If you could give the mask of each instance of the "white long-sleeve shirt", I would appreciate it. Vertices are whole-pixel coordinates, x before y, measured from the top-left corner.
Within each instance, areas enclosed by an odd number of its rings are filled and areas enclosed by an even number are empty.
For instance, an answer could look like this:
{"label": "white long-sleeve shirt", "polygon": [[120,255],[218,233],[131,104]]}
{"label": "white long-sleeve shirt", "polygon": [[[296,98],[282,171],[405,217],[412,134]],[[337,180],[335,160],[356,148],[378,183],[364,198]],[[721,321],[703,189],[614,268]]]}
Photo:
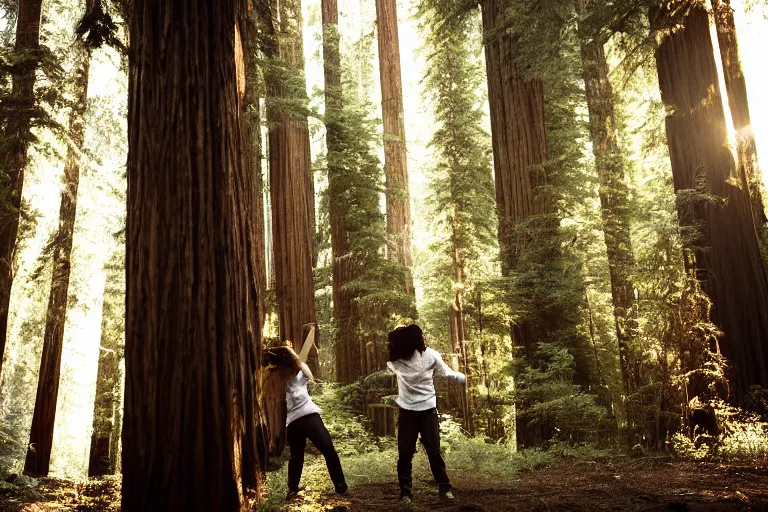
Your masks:
{"label": "white long-sleeve shirt", "polygon": [[441,355],[433,349],[428,348],[423,352],[415,351],[412,357],[407,360],[401,359],[397,361],[387,363],[388,368],[396,374],[398,385],[398,397],[395,401],[401,408],[416,411],[421,411],[436,408],[436,396],[433,375],[441,375],[456,380],[460,383],[464,383],[467,379],[463,373],[454,371],[443,361]]}
{"label": "white long-sleeve shirt", "polygon": [[312,374],[306,363],[301,363],[301,370],[288,384],[286,389],[287,415],[286,426],[295,420],[307,415],[321,412],[321,409],[314,403],[309,395],[307,385],[309,380],[313,380]]}

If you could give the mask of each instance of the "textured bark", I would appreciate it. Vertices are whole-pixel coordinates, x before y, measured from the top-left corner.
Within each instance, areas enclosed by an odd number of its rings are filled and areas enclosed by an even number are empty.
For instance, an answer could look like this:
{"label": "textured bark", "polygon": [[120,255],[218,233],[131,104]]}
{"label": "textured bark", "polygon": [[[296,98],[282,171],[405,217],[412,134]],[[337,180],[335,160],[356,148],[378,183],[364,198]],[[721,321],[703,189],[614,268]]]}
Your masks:
{"label": "textured bark", "polygon": [[[272,211],[272,226],[280,339],[290,340],[296,350],[300,350],[309,325],[316,323],[313,268],[315,259],[314,235],[315,231],[314,189],[310,157],[310,141],[306,113],[297,111],[283,102],[306,102],[301,21],[301,0],[289,0],[285,2],[273,2],[272,12],[279,16],[271,20],[274,37],[264,48],[268,58],[279,59],[284,69],[265,75],[268,96],[267,115],[269,134],[270,191]],[[318,374],[317,352],[313,349],[307,362],[314,374]]]}
{"label": "textured bark", "polygon": [[[664,33],[655,54],[662,100],[671,111],[665,121],[675,190],[678,194],[678,215],[684,230],[695,225],[699,234],[686,250],[696,258],[686,258],[689,268],[695,268],[703,289],[712,301],[712,320],[724,333],[719,346],[731,366],[728,374],[731,385],[731,400],[741,403],[753,383],[768,388],[768,283],[760,254],[753,222],[750,194],[744,189],[727,144],[727,134],[706,10],[697,2],[675,2],[651,7],[650,15],[652,29],[660,30],[682,22],[684,28]],[[692,190],[705,192],[712,197],[685,200]]]}
{"label": "textured bark", "polygon": [[[328,201],[331,235],[333,302],[333,316],[337,326],[335,341],[335,361],[336,381],[346,384],[353,382],[363,374],[362,348],[354,333],[356,322],[352,305],[352,293],[344,287],[354,278],[346,219],[349,213],[349,207],[342,193],[339,198]],[[321,0],[321,7],[323,30],[323,47],[326,117],[326,139],[329,156],[328,177],[331,190],[335,188],[343,170],[335,166],[335,155],[339,155],[344,151],[343,144],[342,110],[343,106],[341,74],[340,47],[338,28],[338,7],[337,0]]]}
{"label": "textured bark", "polygon": [[0,170],[2,170],[2,188],[3,200],[9,202],[4,206],[0,227],[0,373],[1,371],[7,335],[11,292],[16,265],[16,248],[19,225],[24,175],[26,169],[28,147],[32,139],[31,128],[32,120],[35,115],[35,99],[34,94],[35,76],[38,65],[36,52],[39,50],[42,0],[19,0],[15,47],[15,52],[24,56],[24,61],[18,65],[12,76],[12,90],[10,98],[4,99],[0,105],[3,115],[0,136]]}
{"label": "textured bark", "polygon": [[199,511],[249,511],[246,489],[256,486],[258,473],[256,372],[260,339],[257,272],[253,265],[256,240],[254,177],[250,170],[243,106],[246,100],[245,60],[240,33],[244,30],[245,0],[207,1],[134,0],[130,26],[128,198],[126,257],[126,378],[122,465],[123,479],[122,508],[125,512],[182,510]]}
{"label": "textured bark", "polygon": [[[590,121],[590,131],[598,176],[603,226],[610,275],[613,307],[619,350],[620,365],[625,395],[629,397],[638,391],[642,385],[640,370],[641,354],[633,284],[631,277],[635,264],[629,225],[629,193],[625,178],[625,171],[618,139],[618,126],[615,115],[613,89],[609,80],[609,71],[604,50],[605,41],[598,30],[592,31],[580,25],[580,45],[586,96]],[[590,0],[577,0],[582,15],[588,15],[592,7]]]}
{"label": "textured bark", "polygon": [[729,0],[712,0],[716,28],[729,106],[737,138],[738,160],[742,177],[750,193],[753,217],[757,232],[764,244],[768,242],[768,234],[765,229],[766,220],[761,188],[761,174],[759,166],[755,138],[751,123],[746,84],[741,65],[733,10]]}
{"label": "textured bark", "polygon": [[121,406],[121,391],[124,377],[120,367],[124,351],[124,296],[125,290],[124,251],[118,250],[105,266],[107,273],[102,311],[101,337],[96,378],[96,388],[88,476],[100,476],[116,472],[120,440]]}
{"label": "textured bark", "polygon": [[406,271],[405,289],[409,293],[414,293],[412,279],[410,270],[413,264],[411,241],[411,220],[403,105],[400,57],[396,0],[376,0],[379,62],[382,102],[384,165],[386,181],[386,203],[388,246],[389,257],[404,266]]}
{"label": "textured bark", "polygon": [[70,114],[69,127],[70,144],[64,169],[58,229],[53,245],[53,266],[51,286],[46,316],[46,321],[36,400],[24,470],[25,475],[48,476],[57,401],[71,267],[71,255],[76,215],[80,167],[80,156],[83,149],[90,60],[90,52],[82,45],[77,50],[77,60],[75,81],[76,101]]}
{"label": "textured bark", "polygon": [[258,285],[259,325],[263,325],[264,319],[264,297],[267,286],[267,275],[265,262],[266,256],[265,229],[264,217],[265,213],[262,156],[263,147],[261,133],[260,85],[261,76],[257,74],[259,55],[259,51],[257,42],[258,30],[254,23],[252,16],[247,16],[247,32],[244,38],[247,53],[246,57],[248,73],[246,84],[246,101],[243,106],[249,145],[249,166],[254,175],[254,197],[255,249],[252,255],[254,259],[253,264]]}

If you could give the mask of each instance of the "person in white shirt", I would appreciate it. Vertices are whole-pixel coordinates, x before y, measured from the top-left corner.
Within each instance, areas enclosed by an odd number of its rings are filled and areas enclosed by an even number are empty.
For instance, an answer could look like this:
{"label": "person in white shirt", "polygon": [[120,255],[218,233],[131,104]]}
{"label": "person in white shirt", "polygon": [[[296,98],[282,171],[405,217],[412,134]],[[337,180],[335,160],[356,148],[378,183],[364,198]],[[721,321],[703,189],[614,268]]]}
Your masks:
{"label": "person in white shirt", "polygon": [[264,356],[264,361],[267,368],[278,372],[286,382],[287,420],[287,441],[290,451],[290,457],[288,465],[288,494],[285,501],[289,501],[297,496],[304,463],[304,455],[307,438],[321,453],[325,459],[329,474],[337,493],[346,494],[348,489],[338,455],[333,445],[331,437],[320,416],[321,409],[314,403],[309,395],[307,384],[315,381],[308,366],[302,362],[292,348],[285,346],[266,349]]}
{"label": "person in white shirt", "polygon": [[419,433],[430,464],[431,471],[439,487],[441,499],[454,500],[452,489],[440,451],[439,421],[436,405],[436,395],[433,378],[434,374],[445,376],[464,384],[466,380],[465,374],[451,370],[438,352],[426,346],[421,328],[417,325],[414,324],[398,328],[388,334],[389,348],[389,361],[386,366],[397,376],[398,394],[396,402],[399,407],[398,434],[398,455],[397,470],[400,489],[400,498],[404,505],[412,504],[412,459],[416,449],[416,444]]}

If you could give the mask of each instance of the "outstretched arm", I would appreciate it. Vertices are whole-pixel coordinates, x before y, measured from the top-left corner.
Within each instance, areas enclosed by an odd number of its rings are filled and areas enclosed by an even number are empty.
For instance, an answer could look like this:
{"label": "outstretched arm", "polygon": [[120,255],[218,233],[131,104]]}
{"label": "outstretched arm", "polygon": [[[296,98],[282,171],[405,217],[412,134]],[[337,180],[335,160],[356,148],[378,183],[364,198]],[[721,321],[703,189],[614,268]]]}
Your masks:
{"label": "outstretched arm", "polygon": [[456,381],[463,385],[466,381],[466,377],[463,373],[452,370],[443,360],[439,352],[432,349],[427,350],[431,350],[434,360],[433,366],[435,374],[443,376]]}

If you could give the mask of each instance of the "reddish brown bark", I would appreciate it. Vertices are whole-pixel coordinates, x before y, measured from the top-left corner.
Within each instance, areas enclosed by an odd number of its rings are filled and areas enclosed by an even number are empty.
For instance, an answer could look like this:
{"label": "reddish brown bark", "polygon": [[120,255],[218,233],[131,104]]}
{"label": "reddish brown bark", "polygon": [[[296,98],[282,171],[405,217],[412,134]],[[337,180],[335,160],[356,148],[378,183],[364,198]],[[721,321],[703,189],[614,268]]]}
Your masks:
{"label": "reddish brown bark", "polygon": [[[282,340],[290,340],[295,350],[300,351],[309,326],[316,323],[313,270],[315,258],[314,235],[315,231],[314,188],[311,168],[309,130],[305,112],[295,110],[293,103],[306,103],[301,19],[301,4],[299,0],[273,3],[272,12],[279,16],[271,21],[272,40],[264,46],[267,57],[278,60],[276,72],[266,72],[269,158],[269,182],[272,212],[272,227],[275,270],[275,288],[278,304],[279,333]],[[316,352],[313,348],[307,363],[316,375],[319,371]]]}
{"label": "reddish brown bark", "polygon": [[257,403],[255,374],[260,336],[256,270],[253,266],[255,246],[254,177],[248,166],[248,144],[242,112],[245,99],[245,64],[240,32],[246,12],[245,0],[204,1],[134,0],[130,26],[128,199],[126,257],[126,382],[123,439],[123,476],[122,511],[244,511],[250,509],[244,491],[257,484]]}
{"label": "reddish brown bark", "polygon": [[[698,2],[678,1],[652,7],[650,11],[651,25],[661,35],[656,57],[662,99],[670,111],[665,121],[675,190],[678,194],[678,215],[681,226],[686,230],[697,227],[696,237],[687,248],[689,268],[695,268],[703,289],[712,301],[712,320],[725,333],[719,344],[730,365],[731,400],[742,403],[752,384],[768,387],[768,282],[760,255],[753,221],[750,194],[743,186],[727,144],[727,134],[706,10]],[[709,197],[691,197],[693,193],[706,193]],[[675,31],[666,30],[674,25]]]}
{"label": "reddish brown bark", "polygon": [[[499,239],[502,258],[503,274],[508,274],[515,266],[522,244],[515,240],[515,231],[520,224],[532,216],[548,214],[553,211],[552,204],[537,190],[546,183],[546,175],[540,167],[546,159],[547,146],[545,128],[543,83],[539,80],[524,80],[521,70],[515,61],[516,51],[514,37],[504,33],[504,4],[499,0],[486,0],[482,6],[483,31],[489,37],[485,43],[485,49],[497,204],[499,220]],[[514,330],[517,343],[525,347],[527,355],[531,358],[535,343],[535,336],[525,322],[519,322]]]}
{"label": "reddish brown bark", "polygon": [[337,326],[335,338],[335,362],[336,380],[341,383],[350,383],[363,374],[362,348],[354,333],[355,321],[352,303],[353,295],[345,287],[354,277],[354,269],[351,260],[349,238],[346,221],[349,209],[343,193],[333,194],[336,188],[344,185],[337,182],[344,171],[335,165],[336,155],[343,153],[342,113],[343,105],[341,75],[340,45],[338,29],[338,5],[336,0],[321,0],[321,7],[323,30],[323,47],[325,94],[325,115],[327,150],[329,155],[328,176],[330,193],[334,196],[328,203],[331,232],[333,299],[333,316]]}
{"label": "reddish brown bark", "polygon": [[[613,90],[609,78],[609,70],[604,50],[605,41],[599,29],[592,29],[582,23],[579,30],[584,82],[590,122],[590,131],[600,187],[599,192],[604,233],[611,284],[613,307],[619,351],[619,357],[625,395],[629,397],[638,391],[642,384],[640,371],[641,357],[634,294],[634,285],[630,277],[635,265],[635,261],[630,234],[629,216],[630,212],[629,191],[626,184],[623,158],[618,139],[618,125],[615,112]],[[587,19],[594,3],[589,0],[577,0],[580,11]]]}
{"label": "reddish brown bark", "polygon": [[31,125],[35,112],[35,76],[38,65],[37,54],[39,50],[42,0],[19,0],[15,47],[14,51],[23,56],[23,62],[18,64],[12,76],[12,90],[10,98],[4,100],[0,106],[5,111],[0,134],[3,142],[0,146],[0,168],[4,174],[2,186],[3,200],[7,200],[6,211],[0,227],[0,372],[1,372],[7,335],[11,292],[16,264],[16,250],[24,176],[27,163],[27,150],[32,139]]}
{"label": "reddish brown bark", "polygon": [[750,194],[754,222],[759,236],[765,244],[768,238],[765,228],[766,219],[761,188],[761,173],[759,168],[755,138],[751,123],[746,83],[741,64],[733,9],[730,4],[730,0],[712,0],[714,15],[728,101],[733,123],[736,133],[739,165],[742,175]]}
{"label": "reddish brown bark", "polygon": [[399,41],[396,0],[376,0],[380,79],[381,83],[384,157],[385,156],[384,168],[386,180],[386,205],[389,257],[404,266],[406,272],[405,288],[408,293],[413,293],[412,279],[410,270],[413,264],[411,241],[411,220],[403,105]]}
{"label": "reddish brown bark", "polygon": [[84,146],[85,119],[90,63],[90,51],[82,47],[77,50],[77,64],[75,81],[76,101],[70,114],[69,125],[70,144],[64,169],[58,229],[54,242],[52,278],[47,313],[37,392],[24,471],[26,475],[47,476],[49,469],[57,401],[71,267],[71,255],[76,215],[80,167],[80,156]]}

